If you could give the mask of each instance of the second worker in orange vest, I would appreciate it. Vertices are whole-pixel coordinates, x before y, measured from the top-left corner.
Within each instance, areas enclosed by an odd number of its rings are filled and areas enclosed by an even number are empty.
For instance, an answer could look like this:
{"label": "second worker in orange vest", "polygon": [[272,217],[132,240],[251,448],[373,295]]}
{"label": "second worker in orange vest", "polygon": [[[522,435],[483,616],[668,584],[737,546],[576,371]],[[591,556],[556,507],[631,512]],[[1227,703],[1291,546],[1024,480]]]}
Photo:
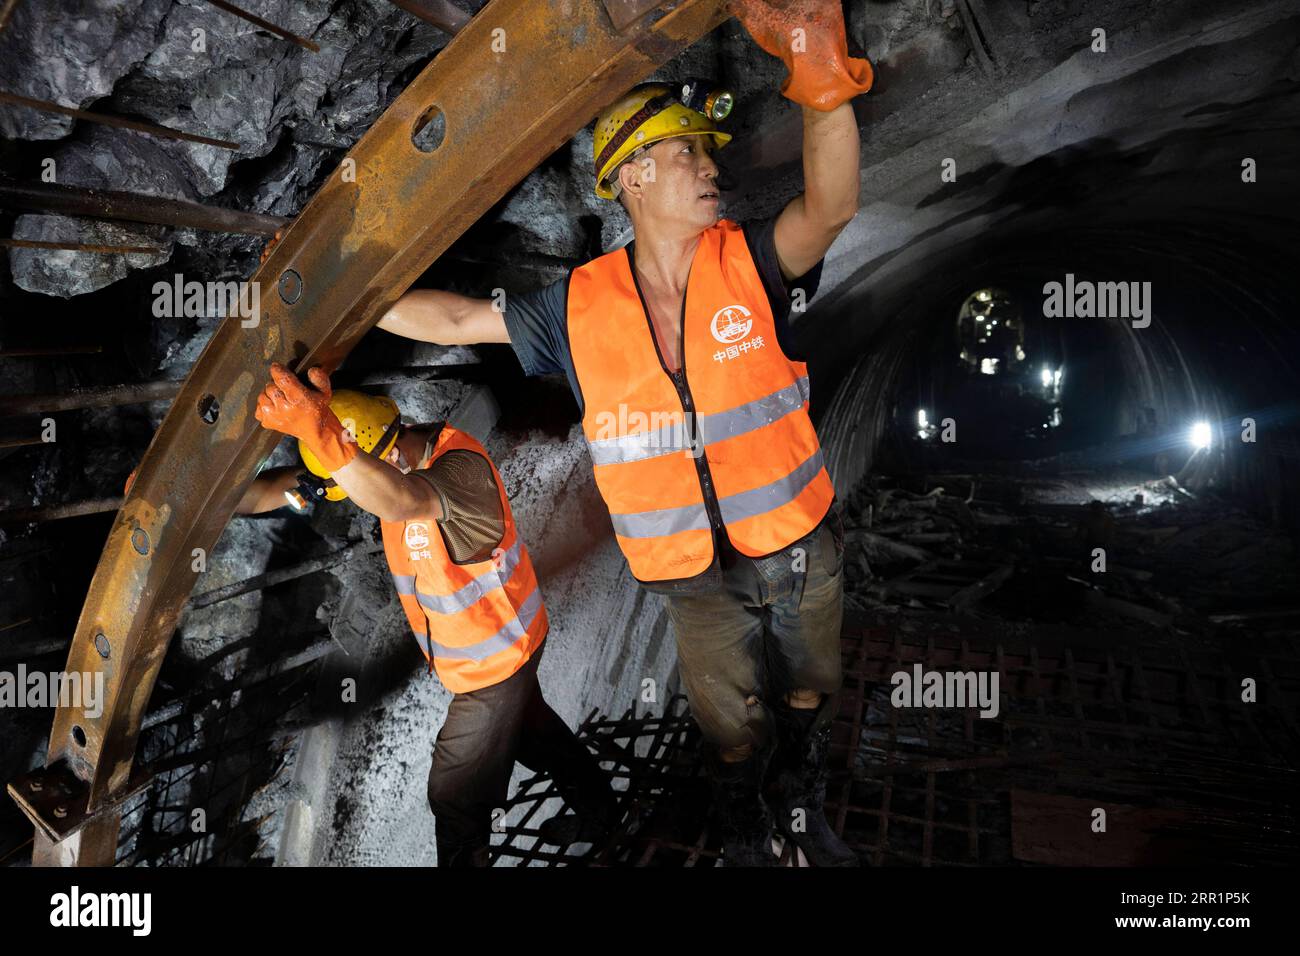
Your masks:
{"label": "second worker in orange vest", "polygon": [[379,518],[384,550],[402,607],[429,668],[454,695],[436,742],[427,795],[434,815],[439,866],[486,866],[493,810],[504,805],[515,759],[536,771],[548,770],[569,805],[585,815],[554,818],[541,824],[542,842],[558,844],[598,838],[612,824],[616,808],[609,782],[590,753],[543,699],[536,674],[549,624],[536,575],[515,523],[501,479],[481,443],[445,422],[426,428],[404,426],[397,405],[386,397],[333,390],[323,369],[310,369],[311,389],[281,365],[272,365],[272,381],[259,398],[256,416],[263,426],[298,437],[300,454],[315,478],[294,475],[300,469],[275,469],[258,476],[237,509],[245,514],[278,507],[299,485],[315,498],[350,499]]}
{"label": "second worker in orange vest", "polygon": [[731,139],[715,125],[730,97],[696,82],[639,85],[603,111],[594,123],[595,194],[622,202],[635,238],[536,293],[508,297],[505,307],[439,290],[410,291],[380,320],[381,329],[442,345],[510,341],[527,374],[565,373],[581,410],[582,429],[618,544],[641,586],[667,595],[682,678],[694,716],[710,745],[708,761],[726,865],[771,865],[773,823],[816,865],[857,865],[856,854],[830,829],[823,812],[830,723],[839,705],[843,545],[839,511],[808,410],[809,373],[797,354],[788,319],[793,295],[815,291],[822,256],[858,209],[858,128],[849,100],[872,84],[870,64],[847,55],[842,12],[834,0],[742,0],[737,14],[760,46],[783,59],[791,72],[781,91],[802,106],[805,190],[773,218],[740,224],[720,217],[715,152]]}

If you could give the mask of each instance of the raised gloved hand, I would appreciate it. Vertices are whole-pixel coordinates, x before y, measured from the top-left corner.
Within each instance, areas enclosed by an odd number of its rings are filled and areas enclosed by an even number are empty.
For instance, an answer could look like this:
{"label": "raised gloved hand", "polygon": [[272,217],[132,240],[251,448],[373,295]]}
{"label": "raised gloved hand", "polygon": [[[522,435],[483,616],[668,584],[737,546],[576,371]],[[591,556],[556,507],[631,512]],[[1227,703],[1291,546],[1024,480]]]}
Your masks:
{"label": "raised gloved hand", "polygon": [[843,14],[839,0],[730,0],[728,8],[739,20],[760,47],[785,63],[789,73],[780,91],[794,102],[822,111],[829,111],[872,87],[873,69],[866,58],[848,57]]}
{"label": "raised gloved hand", "polygon": [[268,384],[259,398],[255,416],[263,427],[285,433],[303,441],[324,467],[333,472],[350,462],[357,453],[357,445],[345,436],[343,426],[329,406],[332,390],[328,373],[318,365],[308,370],[308,377],[315,389],[307,387],[283,365],[274,362],[270,368],[272,383]]}

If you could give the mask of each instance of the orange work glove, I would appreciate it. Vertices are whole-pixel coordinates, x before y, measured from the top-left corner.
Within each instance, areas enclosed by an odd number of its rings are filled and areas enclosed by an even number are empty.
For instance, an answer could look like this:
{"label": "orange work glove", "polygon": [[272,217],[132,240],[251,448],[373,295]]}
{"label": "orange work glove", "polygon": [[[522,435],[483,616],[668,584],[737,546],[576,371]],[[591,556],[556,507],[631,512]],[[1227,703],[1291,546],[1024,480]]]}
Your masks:
{"label": "orange work glove", "polygon": [[853,97],[870,89],[873,81],[873,70],[866,58],[848,57],[843,14],[839,0],[731,0],[728,7],[760,47],[785,63],[789,73],[780,91],[794,102],[822,111],[830,111]]}
{"label": "orange work glove", "polygon": [[285,433],[303,441],[325,468],[332,473],[350,462],[357,454],[357,445],[346,438],[342,424],[329,406],[332,390],[327,372],[318,365],[310,369],[307,376],[316,389],[308,388],[283,365],[274,362],[270,368],[272,380],[259,397],[255,416],[263,427]]}

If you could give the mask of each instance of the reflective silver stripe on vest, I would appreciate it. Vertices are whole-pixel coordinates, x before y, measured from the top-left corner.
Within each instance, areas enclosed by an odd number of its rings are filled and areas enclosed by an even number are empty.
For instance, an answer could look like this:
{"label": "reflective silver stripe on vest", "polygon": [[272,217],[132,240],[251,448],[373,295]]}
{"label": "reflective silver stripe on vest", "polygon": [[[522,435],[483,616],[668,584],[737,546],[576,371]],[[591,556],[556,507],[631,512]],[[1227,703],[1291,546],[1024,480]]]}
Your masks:
{"label": "reflective silver stripe on vest", "polygon": [[515,543],[501,557],[501,569],[491,566],[450,595],[431,595],[412,589],[420,604],[429,611],[446,615],[458,613],[467,609],[493,590],[506,585],[520,559],[522,538],[517,535]]}
{"label": "reflective silver stripe on vest", "polygon": [[516,616],[493,635],[471,645],[459,647],[448,647],[436,641],[426,642],[423,635],[416,634],[417,640],[425,653],[435,657],[452,659],[480,661],[509,648],[527,636],[527,632],[542,607],[540,588],[536,587],[518,609]]}
{"label": "reflective silver stripe on vest", "polygon": [[[699,428],[705,444],[713,444],[763,427],[802,407],[809,397],[809,382],[807,376],[802,376],[793,383],[768,395],[729,410],[699,417]],[[822,469],[822,457],[819,449],[790,474],[767,485],[721,499],[719,503],[724,524],[728,524],[770,511],[795,499]],[[616,534],[628,538],[646,538],[663,537],[689,530],[708,530],[710,525],[705,504],[691,505],[636,513],[610,514]],[[597,443],[589,443],[595,464],[639,460],[635,457],[617,457],[624,447],[617,444],[620,439],[607,439]],[[642,436],[627,436],[627,440],[638,443]],[[648,458],[665,452],[656,449],[654,453],[641,456]]]}
{"label": "reflective silver stripe on vest", "polygon": [[702,502],[698,504],[636,513],[610,514],[616,534],[630,538],[650,538],[670,535],[689,530],[709,530],[710,524],[706,508]]}
{"label": "reflective silver stripe on vest", "polygon": [[415,577],[412,575],[402,575],[392,574],[398,595],[413,595],[416,593],[415,586]]}
{"label": "reflective silver stripe on vest", "polygon": [[690,438],[684,422],[678,421],[654,430],[639,432],[627,435],[588,441],[588,447],[595,465],[604,465],[646,460],[665,455],[688,451],[691,446]]}
{"label": "reflective silver stripe on vest", "polygon": [[[705,445],[713,444],[766,426],[802,407],[809,397],[808,376],[802,376],[794,382],[768,395],[725,411],[698,416],[698,428]],[[587,442],[595,466],[646,460],[678,452],[690,453],[693,447],[692,436],[684,423],[675,423],[656,430]]]}
{"label": "reflective silver stripe on vest", "polygon": [[698,428],[705,445],[711,445],[733,437],[753,431],[772,423],[801,408],[809,396],[809,384],[807,376],[802,376],[793,383],[768,395],[725,411],[699,416]]}
{"label": "reflective silver stripe on vest", "polygon": [[719,499],[719,505],[724,523],[730,525],[742,520],[769,512],[795,499],[821,472],[823,465],[821,453],[819,448],[807,459],[786,476],[770,484]]}

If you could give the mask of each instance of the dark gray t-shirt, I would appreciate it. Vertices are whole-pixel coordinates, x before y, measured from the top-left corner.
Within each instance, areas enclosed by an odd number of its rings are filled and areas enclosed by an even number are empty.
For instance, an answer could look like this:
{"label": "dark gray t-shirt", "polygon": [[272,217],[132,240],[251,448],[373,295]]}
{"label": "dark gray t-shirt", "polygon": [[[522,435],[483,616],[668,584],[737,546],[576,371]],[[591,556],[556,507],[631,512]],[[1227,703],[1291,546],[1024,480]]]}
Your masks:
{"label": "dark gray t-shirt", "polygon": [[[530,376],[564,373],[582,413],[583,401],[569,347],[567,323],[567,298],[570,278],[566,276],[536,291],[507,296],[504,319],[511,344],[525,373]],[[804,361],[804,356],[798,354],[789,320],[791,301],[796,289],[803,289],[806,303],[817,292],[823,265],[821,260],[803,276],[787,283],[781,273],[773,239],[776,216],[742,223],[742,230],[769,298],[779,343],[784,353],[793,360]]]}
{"label": "dark gray t-shirt", "polygon": [[449,556],[453,563],[463,565],[487,561],[505,537],[505,517],[498,488],[489,460],[474,450],[459,448],[444,453],[423,468],[411,472],[429,481],[439,498],[442,514],[437,523]]}

